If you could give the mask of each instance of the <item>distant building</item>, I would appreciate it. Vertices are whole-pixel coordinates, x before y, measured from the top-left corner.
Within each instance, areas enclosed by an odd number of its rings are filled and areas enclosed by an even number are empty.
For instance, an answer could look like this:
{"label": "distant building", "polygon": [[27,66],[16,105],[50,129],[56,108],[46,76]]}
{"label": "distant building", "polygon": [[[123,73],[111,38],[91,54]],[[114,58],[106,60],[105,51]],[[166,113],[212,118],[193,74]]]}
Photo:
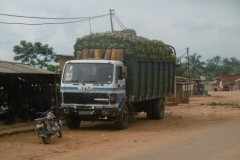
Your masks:
{"label": "distant building", "polygon": [[240,75],[220,75],[222,76],[218,76],[217,75],[216,80],[218,80],[218,88],[220,88],[222,86],[229,86],[231,91],[232,90],[240,89],[236,86],[234,85],[239,83],[237,83],[238,81],[236,80],[240,79]]}

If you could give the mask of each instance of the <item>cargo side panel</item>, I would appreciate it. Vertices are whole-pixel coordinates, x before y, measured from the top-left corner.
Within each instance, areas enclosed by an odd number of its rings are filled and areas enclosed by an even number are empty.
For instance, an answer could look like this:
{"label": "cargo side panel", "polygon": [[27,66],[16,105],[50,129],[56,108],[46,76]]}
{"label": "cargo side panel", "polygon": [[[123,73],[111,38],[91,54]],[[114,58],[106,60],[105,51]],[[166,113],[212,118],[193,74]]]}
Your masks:
{"label": "cargo side panel", "polygon": [[141,81],[140,88],[141,86],[140,91],[140,97],[137,97],[141,99],[139,100],[145,100],[145,98],[147,94],[147,61],[142,61],[140,62],[141,64],[141,71],[140,75],[141,73],[140,77]]}
{"label": "cargo side panel", "polygon": [[132,59],[132,60],[127,63],[126,62],[126,67],[128,67],[127,90],[127,96],[129,96],[132,101],[142,101],[159,98],[164,97],[168,95],[174,94],[175,72],[175,62],[162,61],[152,60],[148,60]]}
{"label": "cargo side panel", "polygon": [[160,82],[159,79],[161,77],[157,76],[160,74],[159,68],[160,62],[158,61],[154,61],[153,64],[154,62],[153,67],[154,65],[153,72],[153,97],[157,97],[155,96],[159,95]]}
{"label": "cargo side panel", "polygon": [[154,77],[153,70],[153,61],[148,61],[147,64],[147,78],[146,76],[147,80],[147,90],[146,99],[152,99],[153,97],[153,78],[154,80],[153,75]]}
{"label": "cargo side panel", "polygon": [[164,96],[165,85],[164,84],[165,80],[164,76],[165,78],[165,64],[164,66],[165,62],[160,61],[160,72],[159,76],[160,82],[160,88],[159,86],[160,90],[159,88],[160,94],[158,95],[163,96]]}
{"label": "cargo side panel", "polygon": [[138,89],[136,88],[134,80],[137,80],[133,78],[137,78],[135,77],[139,75],[136,71],[135,72],[136,68],[134,68],[135,62],[133,58],[125,56],[124,59],[125,59],[124,64],[127,68],[127,73],[126,88],[126,94],[129,98],[134,99],[134,91]]}
{"label": "cargo side panel", "polygon": [[175,82],[175,63],[174,62],[170,62],[170,94],[173,95],[174,94]]}
{"label": "cargo side panel", "polygon": [[164,63],[165,67],[164,72],[164,77],[165,81],[164,84],[165,82],[164,87],[165,85],[164,90],[164,95],[168,95],[169,94],[170,82],[170,67],[168,66],[170,66],[168,62],[166,62]]}
{"label": "cargo side panel", "polygon": [[135,98],[136,96],[136,98],[140,96],[141,80],[141,76],[140,78],[141,74],[141,70],[140,66],[141,68],[140,64],[141,65],[140,61],[135,61],[134,64],[134,70],[133,85],[133,94]]}

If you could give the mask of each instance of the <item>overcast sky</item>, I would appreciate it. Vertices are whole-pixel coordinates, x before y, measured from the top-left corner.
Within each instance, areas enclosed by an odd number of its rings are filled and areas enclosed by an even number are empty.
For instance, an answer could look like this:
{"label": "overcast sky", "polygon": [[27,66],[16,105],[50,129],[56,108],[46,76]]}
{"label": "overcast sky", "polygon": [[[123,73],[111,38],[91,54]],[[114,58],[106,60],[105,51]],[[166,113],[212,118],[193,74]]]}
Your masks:
{"label": "overcast sky", "polygon": [[[114,9],[116,15],[126,28],[136,30],[137,35],[151,39],[155,39],[160,40],[167,44],[174,46],[177,53],[177,57],[183,56],[186,52],[188,46],[190,55],[196,53],[202,56],[202,61],[204,61],[218,55],[224,58],[237,57],[240,61],[240,0],[147,0],[67,0],[49,0],[45,1],[29,0],[0,0],[0,13],[4,14],[33,17],[65,18],[88,17],[109,14],[109,9]],[[54,48],[55,53],[69,55],[73,55],[73,46],[77,38],[79,38],[90,33],[89,21],[68,24],[34,25],[0,24],[0,60],[13,61],[14,53],[12,50],[14,45],[19,45],[21,39],[30,42],[40,42]],[[49,20],[22,18],[13,17],[0,15],[0,22],[15,23],[56,23],[70,21],[76,20]],[[100,18],[91,20],[91,30],[93,33],[100,32],[111,31],[110,15]],[[114,30],[121,30],[121,28],[115,20],[114,23]]]}

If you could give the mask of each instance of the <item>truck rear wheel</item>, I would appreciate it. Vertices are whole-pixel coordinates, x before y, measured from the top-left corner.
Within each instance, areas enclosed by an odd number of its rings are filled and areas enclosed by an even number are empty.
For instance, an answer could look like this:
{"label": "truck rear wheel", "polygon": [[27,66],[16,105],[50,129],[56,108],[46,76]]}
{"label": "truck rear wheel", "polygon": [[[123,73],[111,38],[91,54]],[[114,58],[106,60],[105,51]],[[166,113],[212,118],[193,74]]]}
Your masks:
{"label": "truck rear wheel", "polygon": [[81,120],[79,118],[73,117],[65,117],[65,121],[69,129],[75,129],[79,128]]}
{"label": "truck rear wheel", "polygon": [[153,111],[154,113],[153,106],[153,101],[149,101],[148,106],[146,106],[147,118],[147,119],[151,119],[149,120],[154,119],[154,115]]}
{"label": "truck rear wheel", "polygon": [[158,99],[154,101],[153,112],[154,119],[163,119],[164,115],[164,110],[165,108],[163,99]]}
{"label": "truck rear wheel", "polygon": [[117,121],[115,121],[115,125],[116,129],[122,130],[120,129],[126,129],[128,125],[130,116],[129,111],[129,110],[126,104],[123,104],[123,106]]}

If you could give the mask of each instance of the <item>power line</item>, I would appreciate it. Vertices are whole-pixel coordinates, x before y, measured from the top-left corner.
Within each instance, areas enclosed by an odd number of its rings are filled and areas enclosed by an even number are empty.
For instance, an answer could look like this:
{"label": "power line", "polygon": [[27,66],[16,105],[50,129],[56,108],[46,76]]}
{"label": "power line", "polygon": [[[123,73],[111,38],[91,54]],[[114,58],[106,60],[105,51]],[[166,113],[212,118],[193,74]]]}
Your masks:
{"label": "power line", "polygon": [[109,12],[110,10],[110,15],[111,29],[113,33],[113,27],[114,23],[113,25],[114,21],[112,19],[112,17],[116,20],[119,25],[123,30],[127,28],[121,23],[121,22],[115,14],[115,10],[110,9]]}
{"label": "power line", "polygon": [[[88,20],[89,21],[90,29],[90,35],[91,33],[91,24],[90,20],[92,19],[99,18],[110,15],[112,15],[111,14],[107,14],[98,16],[90,17],[82,17],[85,19],[78,21],[72,21],[69,23],[80,22]],[[27,41],[35,40],[49,37],[65,32],[69,30],[78,26],[80,25],[78,25],[73,27],[72,27],[57,33],[47,36],[37,38],[28,40]],[[117,17],[114,13],[113,15],[112,13],[113,16],[114,15],[114,19],[118,22],[122,29],[123,29],[123,27],[126,29],[125,27]],[[64,22],[62,23],[41,23],[39,24],[38,25],[49,24],[64,24],[68,22]],[[1,43],[15,43],[20,41],[16,41],[14,42],[0,42]],[[36,25],[38,24],[26,24],[24,25]],[[50,19],[57,19],[55,18],[47,18]],[[28,17],[31,18],[37,18],[35,17]],[[45,18],[43,17],[36,17],[39,18]],[[8,24],[4,22],[0,22],[1,23],[3,23]],[[0,15],[4,15],[2,14],[0,13]],[[113,9],[112,11],[114,11]],[[16,16],[15,14],[14,16]],[[18,17],[20,17],[19,15]],[[21,17],[23,17],[22,15]],[[59,17],[58,19],[60,19]],[[16,22],[15,24],[17,24]],[[19,22],[18,24],[20,24]],[[22,22],[21,24],[23,24]]]}
{"label": "power line", "polygon": [[[48,17],[36,17],[22,16],[16,15],[4,14],[0,13],[0,15],[7,16],[15,17],[24,18],[40,19],[55,19],[56,20],[61,19],[59,20],[68,19],[82,19],[91,18],[98,17],[100,16],[87,17],[83,17],[69,18],[56,18],[50,17],[52,18]],[[105,15],[99,15],[102,16],[107,16]],[[109,15],[108,13],[107,15]]]}
{"label": "power line", "polygon": [[121,22],[115,14],[113,14],[114,19],[118,22],[119,26],[123,29],[127,29],[126,28]]}
{"label": "power line", "polygon": [[188,52],[186,52],[181,56],[179,58],[185,57],[183,56]]}
{"label": "power line", "polygon": [[117,22],[122,29],[124,29],[120,23],[114,16],[113,14],[113,17]]}
{"label": "power line", "polygon": [[[26,41],[30,41],[34,40],[41,39],[53,36],[59,34],[63,33],[69,30],[79,26],[80,25],[76,25],[76,26],[69,28],[60,32],[58,32],[54,34],[47,36],[45,36],[33,39],[26,40]],[[1,43],[15,43],[20,41],[16,41],[14,42],[0,42]]]}
{"label": "power line", "polygon": [[179,53],[185,50],[187,48],[184,48],[184,49],[176,53]]}
{"label": "power line", "polygon": [[184,55],[188,52],[185,52],[181,57],[181,58],[185,56]]}
{"label": "power line", "polygon": [[75,23],[87,20],[89,19],[83,19],[85,20],[73,21],[66,22],[60,23],[37,23],[33,24],[32,22],[32,24],[26,23],[12,23],[4,22],[0,22],[2,24],[9,24],[20,25],[18,24],[23,25],[45,25],[49,24],[47,25],[52,24],[64,24],[71,23]]}
{"label": "power line", "polygon": [[98,18],[100,18],[108,15],[110,14],[105,14],[107,15],[104,15],[92,17],[88,17],[82,20],[77,21],[73,21],[58,23],[37,23],[33,24],[25,23],[15,23],[1,22],[0,23],[5,24],[12,24],[17,25],[15,24],[20,25],[18,24],[25,25],[44,25],[48,24],[46,25],[53,24],[62,24],[75,23],[87,20],[89,20],[89,18],[93,19]]}
{"label": "power line", "polygon": [[[188,48],[186,48],[187,51],[181,56],[179,58],[181,59],[187,52],[188,54]],[[184,48],[183,50],[182,50],[176,53],[179,53],[185,50]]]}

